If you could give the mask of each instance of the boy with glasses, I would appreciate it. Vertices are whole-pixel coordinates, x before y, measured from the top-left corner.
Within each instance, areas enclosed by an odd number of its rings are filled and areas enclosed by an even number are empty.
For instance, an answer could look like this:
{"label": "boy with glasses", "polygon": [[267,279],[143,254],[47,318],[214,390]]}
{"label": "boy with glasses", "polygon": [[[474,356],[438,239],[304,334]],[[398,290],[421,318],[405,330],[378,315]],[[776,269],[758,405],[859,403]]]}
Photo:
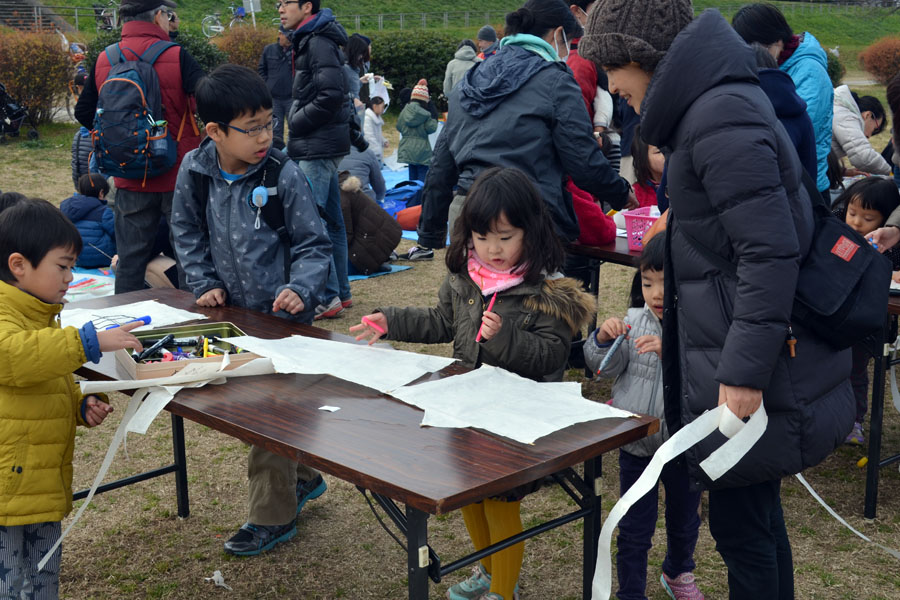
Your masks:
{"label": "boy with glasses", "polygon": [[[272,99],[264,81],[252,70],[227,63],[199,82],[196,91],[197,107],[208,137],[197,149],[186,156],[178,175],[172,214],[172,228],[176,251],[185,271],[187,283],[198,305],[212,307],[227,303],[311,324],[315,307],[321,302],[331,261],[330,244],[323,229],[309,186],[299,168],[282,153],[272,150]],[[249,453],[250,512],[248,521],[225,545],[226,552],[238,555],[256,555],[296,535],[295,518],[306,501],[324,493],[327,485],[317,471],[254,446]],[[282,203],[283,221],[290,240],[290,266],[285,268],[286,253],[280,237],[260,215],[261,200]],[[266,178],[274,168],[277,173],[277,201],[271,194],[255,195],[254,188],[270,186]]]}

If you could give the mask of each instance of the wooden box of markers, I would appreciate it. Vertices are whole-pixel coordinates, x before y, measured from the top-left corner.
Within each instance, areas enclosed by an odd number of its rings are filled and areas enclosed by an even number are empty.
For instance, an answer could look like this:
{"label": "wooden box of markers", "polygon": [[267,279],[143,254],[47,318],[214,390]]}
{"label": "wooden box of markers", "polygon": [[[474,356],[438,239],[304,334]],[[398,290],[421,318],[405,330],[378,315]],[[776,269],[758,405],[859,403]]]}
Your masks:
{"label": "wooden box of markers", "polygon": [[115,351],[116,360],[133,379],[140,380],[171,376],[191,364],[200,363],[221,363],[226,352],[229,354],[230,363],[226,371],[261,357],[256,354],[244,351],[221,340],[221,338],[241,336],[246,334],[233,324],[226,322],[216,322],[163,328],[136,332],[135,335],[140,341],[146,351],[171,334],[171,340],[142,360],[137,360],[139,354],[128,349]]}

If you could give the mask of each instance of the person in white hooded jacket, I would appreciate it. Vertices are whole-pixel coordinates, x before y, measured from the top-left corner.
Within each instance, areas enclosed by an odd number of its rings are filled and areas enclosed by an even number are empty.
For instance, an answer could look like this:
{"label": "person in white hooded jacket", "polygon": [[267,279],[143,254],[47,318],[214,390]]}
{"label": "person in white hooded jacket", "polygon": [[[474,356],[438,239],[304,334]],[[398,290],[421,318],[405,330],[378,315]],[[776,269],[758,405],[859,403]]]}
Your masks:
{"label": "person in white hooded jacket", "polygon": [[887,122],[885,111],[879,100],[870,96],[858,97],[846,84],[834,89],[834,114],[832,124],[832,149],[839,158],[847,157],[852,167],[863,173],[890,176],[892,167],[869,142],[868,138],[881,132],[884,128]]}
{"label": "person in white hooded jacket", "polygon": [[374,96],[370,100],[365,111],[364,125],[363,132],[366,141],[378,160],[380,166],[384,164],[384,156],[385,142],[383,134],[383,127],[384,121],[382,116],[387,106],[383,98],[379,96]]}

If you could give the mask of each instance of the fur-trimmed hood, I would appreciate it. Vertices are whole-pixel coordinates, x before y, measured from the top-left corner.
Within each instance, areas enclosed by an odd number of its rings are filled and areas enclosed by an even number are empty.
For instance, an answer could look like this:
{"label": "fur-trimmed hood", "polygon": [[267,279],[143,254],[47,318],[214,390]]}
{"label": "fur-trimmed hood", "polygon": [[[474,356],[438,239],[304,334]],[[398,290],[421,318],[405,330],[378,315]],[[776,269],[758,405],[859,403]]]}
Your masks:
{"label": "fur-trimmed hood", "polygon": [[346,176],[342,173],[340,177],[340,189],[345,192],[358,192],[362,190],[362,183],[358,177],[351,175]]}
{"label": "fur-trimmed hood", "polygon": [[566,277],[549,277],[542,283],[540,293],[531,296],[525,300],[524,304],[527,309],[540,311],[553,318],[559,319],[565,322],[574,334],[590,324],[596,313],[596,301],[594,297],[584,291],[577,280]]}

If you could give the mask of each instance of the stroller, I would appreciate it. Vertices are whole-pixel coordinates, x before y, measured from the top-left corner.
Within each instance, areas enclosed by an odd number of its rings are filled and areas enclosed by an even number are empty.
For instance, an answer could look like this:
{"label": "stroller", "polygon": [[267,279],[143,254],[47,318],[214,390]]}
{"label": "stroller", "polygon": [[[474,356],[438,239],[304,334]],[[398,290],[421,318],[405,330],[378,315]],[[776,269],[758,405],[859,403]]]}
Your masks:
{"label": "stroller", "polygon": [[38,132],[34,121],[29,114],[26,108],[16,102],[8,93],[4,85],[0,82],[0,144],[6,143],[8,137],[18,137],[23,122],[27,119],[31,127],[28,133],[28,138],[34,140],[38,138]]}

